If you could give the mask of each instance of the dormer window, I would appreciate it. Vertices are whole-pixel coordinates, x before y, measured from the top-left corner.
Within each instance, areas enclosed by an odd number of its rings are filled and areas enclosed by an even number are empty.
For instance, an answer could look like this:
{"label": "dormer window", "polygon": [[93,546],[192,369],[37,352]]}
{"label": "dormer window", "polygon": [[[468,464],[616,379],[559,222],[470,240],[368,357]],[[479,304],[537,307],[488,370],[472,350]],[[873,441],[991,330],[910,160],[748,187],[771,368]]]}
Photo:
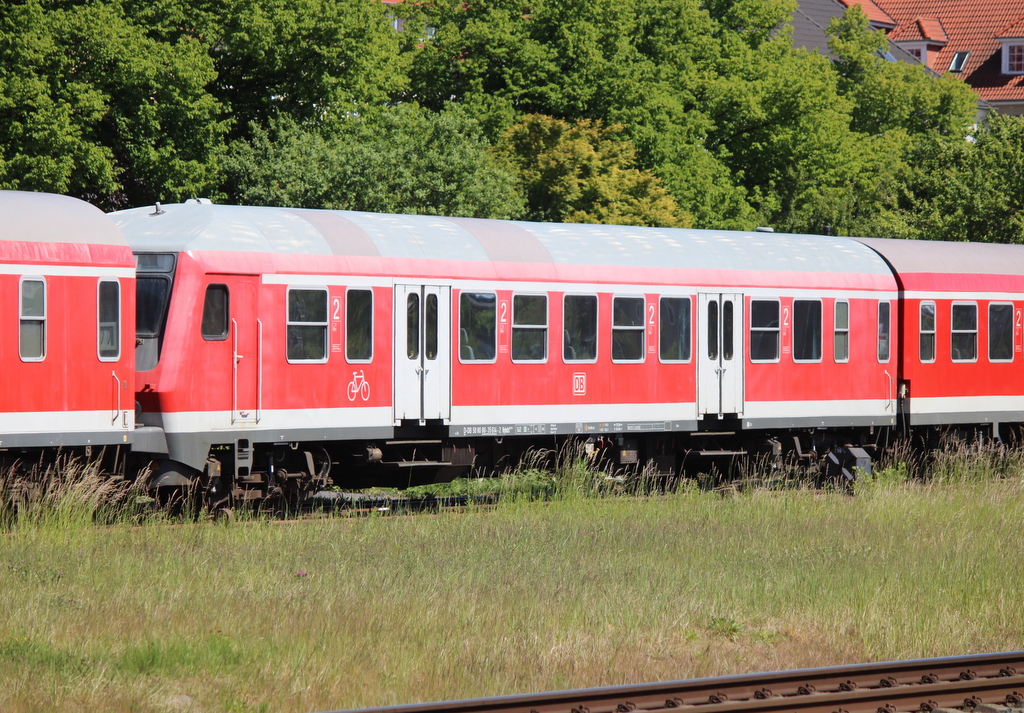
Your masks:
{"label": "dormer window", "polygon": [[1002,73],[1011,75],[1016,74],[1024,74],[1024,39],[1003,40],[1002,64]]}

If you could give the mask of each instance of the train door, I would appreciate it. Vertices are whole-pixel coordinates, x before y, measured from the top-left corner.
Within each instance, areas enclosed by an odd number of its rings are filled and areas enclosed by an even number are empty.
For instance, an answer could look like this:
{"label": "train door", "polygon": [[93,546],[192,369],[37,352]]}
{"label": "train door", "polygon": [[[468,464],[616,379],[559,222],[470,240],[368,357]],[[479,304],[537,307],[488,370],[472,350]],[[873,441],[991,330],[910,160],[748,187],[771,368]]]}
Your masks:
{"label": "train door", "polygon": [[394,356],[395,360],[394,419],[396,423],[402,420],[418,420],[421,424],[430,419],[450,419],[451,321],[450,286],[396,284],[394,292]]}
{"label": "train door", "polygon": [[698,394],[698,415],[711,414],[741,414],[743,410],[743,295],[734,293],[698,293]]}
{"label": "train door", "polygon": [[231,424],[259,423],[262,405],[262,324],[258,317],[258,289],[254,278],[245,278],[228,284],[232,350],[232,401]]}

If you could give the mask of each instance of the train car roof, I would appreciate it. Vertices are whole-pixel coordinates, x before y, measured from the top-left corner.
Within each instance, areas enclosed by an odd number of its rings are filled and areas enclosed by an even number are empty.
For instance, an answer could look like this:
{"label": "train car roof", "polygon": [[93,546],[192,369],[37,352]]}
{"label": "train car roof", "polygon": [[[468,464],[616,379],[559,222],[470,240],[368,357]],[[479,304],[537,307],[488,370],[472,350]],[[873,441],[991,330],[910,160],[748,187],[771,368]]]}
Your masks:
{"label": "train car roof", "polygon": [[102,211],[87,203],[71,197],[44,193],[13,191],[0,191],[0,243],[53,243],[126,246],[127,242],[121,233]]}
{"label": "train car roof", "polygon": [[132,209],[111,214],[136,252],[230,251],[458,261],[478,261],[629,268],[669,268],[763,272],[852,273],[892,277],[889,268],[875,252],[849,238],[758,232],[713,231],[607,225],[556,224],[415,215],[397,215],[360,212],[218,205],[190,200],[182,204]]}
{"label": "train car roof", "polygon": [[952,291],[963,292],[976,291],[994,292],[999,291],[1024,292],[1024,246],[1008,244],[862,238],[858,241],[872,248],[885,258],[897,274],[902,289],[911,290]]}

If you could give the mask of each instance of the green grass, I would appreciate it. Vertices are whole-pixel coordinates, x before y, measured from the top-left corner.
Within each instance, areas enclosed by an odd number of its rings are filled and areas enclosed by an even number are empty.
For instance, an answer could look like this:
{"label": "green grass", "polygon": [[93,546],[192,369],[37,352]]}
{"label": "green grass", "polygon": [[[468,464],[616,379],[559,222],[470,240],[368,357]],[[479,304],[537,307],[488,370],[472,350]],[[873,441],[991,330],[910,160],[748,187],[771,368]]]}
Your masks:
{"label": "green grass", "polygon": [[[972,476],[969,461],[925,485],[908,477],[917,465],[894,462],[858,484],[855,494],[761,489],[715,492],[686,488],[675,494],[644,497],[623,495],[630,483],[591,473],[550,502],[508,498],[498,508],[406,518],[316,519],[291,524],[267,521],[96,527],[83,517],[28,518],[0,537],[0,711],[309,711],[912,657],[949,655],[1019,648],[1024,636],[1024,555],[1018,545],[1024,490],[1020,461],[968,452],[980,469]],[[596,488],[619,497],[580,497]]]}

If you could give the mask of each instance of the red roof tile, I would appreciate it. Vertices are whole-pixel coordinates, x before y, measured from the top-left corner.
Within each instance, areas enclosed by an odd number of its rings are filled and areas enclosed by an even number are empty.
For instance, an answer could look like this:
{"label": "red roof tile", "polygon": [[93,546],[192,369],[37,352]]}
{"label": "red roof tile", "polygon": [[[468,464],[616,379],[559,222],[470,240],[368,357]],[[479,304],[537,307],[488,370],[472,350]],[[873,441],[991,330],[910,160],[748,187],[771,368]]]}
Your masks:
{"label": "red roof tile", "polygon": [[1010,34],[1024,30],[1024,0],[874,0],[882,10],[901,27],[914,23],[920,18],[934,18],[940,22],[948,41],[934,59],[931,67],[940,74],[947,72],[955,53],[970,50],[970,56],[960,75],[987,101],[1024,101],[1024,75],[1002,75],[1001,37],[1013,37],[1022,35]]}
{"label": "red roof tile", "polygon": [[839,0],[848,7],[852,5],[859,5],[863,10],[871,22],[878,25],[895,26],[896,22],[873,0]]}

